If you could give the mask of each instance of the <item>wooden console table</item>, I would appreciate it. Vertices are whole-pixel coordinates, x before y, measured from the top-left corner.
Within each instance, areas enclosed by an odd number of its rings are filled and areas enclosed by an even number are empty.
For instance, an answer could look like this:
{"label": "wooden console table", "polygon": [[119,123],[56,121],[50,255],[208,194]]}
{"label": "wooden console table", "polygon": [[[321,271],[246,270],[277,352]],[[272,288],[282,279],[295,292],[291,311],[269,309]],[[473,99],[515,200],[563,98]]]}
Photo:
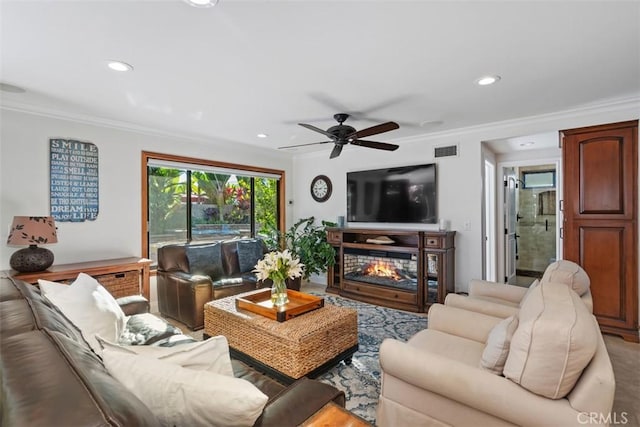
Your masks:
{"label": "wooden console table", "polygon": [[149,285],[151,260],[137,257],[93,261],[69,264],[54,265],[42,272],[20,273],[12,270],[10,273],[12,277],[34,284],[40,279],[59,282],[72,281],[82,272],[95,278],[117,298],[134,294],[142,294],[145,298],[150,299],[150,289]]}

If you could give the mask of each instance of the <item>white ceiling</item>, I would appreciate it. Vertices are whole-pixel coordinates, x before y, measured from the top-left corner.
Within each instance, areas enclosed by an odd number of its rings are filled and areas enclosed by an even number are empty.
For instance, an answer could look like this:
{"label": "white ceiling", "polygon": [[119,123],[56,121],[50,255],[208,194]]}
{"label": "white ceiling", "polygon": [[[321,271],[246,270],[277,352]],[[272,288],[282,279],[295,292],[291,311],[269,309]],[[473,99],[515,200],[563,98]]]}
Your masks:
{"label": "white ceiling", "polygon": [[[4,107],[47,112],[111,123],[124,123],[207,140],[225,140],[269,147],[325,141],[325,137],[295,124],[302,121],[325,129],[334,124],[332,114],[343,111],[354,115],[347,123],[359,129],[390,120],[400,123],[400,129],[366,139],[401,143],[422,134],[560,111],[615,99],[637,97],[640,93],[640,2],[636,1],[291,1],[251,1],[221,0],[217,6],[205,9],[191,7],[181,0],[147,1],[1,1],[0,6],[1,82],[25,88],[25,93],[0,92]],[[118,59],[134,65],[134,72],[116,73],[105,67],[108,59]],[[493,86],[479,87],[473,81],[486,74],[499,74],[503,79]],[[256,138],[257,133],[268,133],[268,139]],[[310,148],[331,151],[327,145]]]}

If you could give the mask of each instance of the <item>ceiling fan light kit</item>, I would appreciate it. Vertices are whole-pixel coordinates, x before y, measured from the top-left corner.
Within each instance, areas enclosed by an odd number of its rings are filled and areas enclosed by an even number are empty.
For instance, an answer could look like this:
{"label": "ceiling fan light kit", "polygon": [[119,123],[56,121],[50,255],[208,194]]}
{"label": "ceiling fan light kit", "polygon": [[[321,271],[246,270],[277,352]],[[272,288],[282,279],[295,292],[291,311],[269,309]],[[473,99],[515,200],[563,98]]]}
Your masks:
{"label": "ceiling fan light kit", "polygon": [[293,145],[283,147],[279,147],[280,149],[322,144],[333,142],[334,146],[329,158],[338,157],[341,153],[344,145],[351,144],[369,148],[393,151],[400,147],[394,144],[359,139],[361,138],[375,135],[400,128],[398,124],[392,121],[373,126],[357,131],[351,126],[343,124],[349,118],[349,114],[343,113],[334,114],[334,119],[339,123],[326,130],[326,131],[310,124],[300,123],[299,125],[308,129],[323,134],[331,140],[312,143]]}

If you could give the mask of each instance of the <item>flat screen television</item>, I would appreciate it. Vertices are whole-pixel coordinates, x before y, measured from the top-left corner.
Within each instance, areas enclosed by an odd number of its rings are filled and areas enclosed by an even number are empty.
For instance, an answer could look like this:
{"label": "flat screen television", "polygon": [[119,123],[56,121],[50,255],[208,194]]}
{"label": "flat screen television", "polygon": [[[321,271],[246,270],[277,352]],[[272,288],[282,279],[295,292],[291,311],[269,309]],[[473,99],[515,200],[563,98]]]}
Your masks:
{"label": "flat screen television", "polygon": [[436,164],[428,164],[349,172],[347,174],[347,221],[352,222],[409,223],[432,224],[437,222],[437,207]]}

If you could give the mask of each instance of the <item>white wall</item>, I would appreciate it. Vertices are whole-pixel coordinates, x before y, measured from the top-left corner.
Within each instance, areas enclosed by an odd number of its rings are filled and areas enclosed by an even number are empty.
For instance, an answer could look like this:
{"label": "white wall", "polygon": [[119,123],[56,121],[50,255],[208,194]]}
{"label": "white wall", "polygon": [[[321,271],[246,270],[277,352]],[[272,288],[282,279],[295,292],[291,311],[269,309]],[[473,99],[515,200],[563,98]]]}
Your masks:
{"label": "white wall", "polygon": [[[593,125],[639,119],[640,101],[636,98],[570,111],[496,123],[437,134],[413,141],[397,142],[401,146],[395,153],[351,146],[345,148],[341,156],[335,159],[328,159],[331,147],[327,146],[325,151],[298,155],[294,161],[293,217],[298,218],[314,215],[318,219],[335,220],[337,215],[346,215],[346,171],[437,162],[438,198],[438,217],[450,220],[450,229],[456,230],[456,291],[466,291],[469,279],[482,277],[482,178],[483,174],[482,141],[536,134]],[[318,174],[326,174],[333,182],[333,194],[327,202],[317,203],[311,198],[309,190],[310,182]],[[433,159],[433,146],[459,144],[459,157]],[[371,227],[388,228],[437,229],[437,225],[419,226],[372,224]],[[464,230],[465,221],[470,223],[470,230]],[[543,157],[548,157],[548,151],[540,151]]]}
{"label": "white wall", "polygon": [[[287,173],[286,199],[294,202],[287,207],[287,223],[312,215],[319,219],[333,220],[346,213],[346,171],[433,162],[433,146],[459,144],[459,157],[438,159],[438,216],[449,220],[451,229],[456,230],[456,289],[466,292],[468,280],[482,276],[482,141],[541,133],[592,125],[637,119],[640,111],[640,100],[634,99],[572,111],[463,129],[399,143],[401,147],[395,153],[356,147],[347,147],[339,158],[329,160],[330,147],[315,153],[297,156],[291,161],[286,153],[221,141],[214,142],[137,132],[5,110],[0,110],[0,240],[5,241],[13,215],[45,215],[49,213],[48,142],[49,137],[64,137],[93,142],[100,149],[100,213],[97,221],[81,223],[58,223],[59,243],[50,247],[56,255],[56,263],[69,263],[105,258],[139,255],[141,250],[140,151],[146,150],[281,169]],[[333,194],[326,203],[317,203],[310,196],[309,188],[311,179],[318,174],[326,174],[333,181]],[[16,249],[0,243],[0,269],[7,269],[9,257]],[[469,230],[463,230],[466,221],[471,225]],[[437,225],[422,227],[436,229]]]}
{"label": "white wall", "polygon": [[[200,142],[193,139],[156,135],[5,110],[1,110],[0,149],[0,270],[9,269],[9,258],[18,248],[5,245],[13,215],[49,215],[49,137],[71,138],[94,143],[99,148],[99,214],[97,220],[80,223],[57,222],[59,243],[48,247],[54,252],[56,264],[60,264],[141,255],[141,151],[152,151],[285,170],[286,175],[291,175],[292,161],[289,154],[228,142]],[[288,187],[285,192],[290,193],[293,180],[286,179]]]}

